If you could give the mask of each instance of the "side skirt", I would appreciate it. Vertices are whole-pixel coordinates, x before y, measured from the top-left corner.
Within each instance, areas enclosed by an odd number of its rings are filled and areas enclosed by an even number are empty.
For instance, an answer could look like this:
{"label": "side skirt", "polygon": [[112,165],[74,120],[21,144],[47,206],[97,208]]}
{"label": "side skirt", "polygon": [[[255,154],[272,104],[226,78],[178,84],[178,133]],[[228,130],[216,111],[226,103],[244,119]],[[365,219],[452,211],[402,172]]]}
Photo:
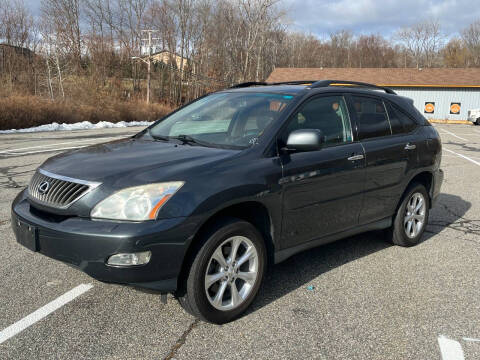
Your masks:
{"label": "side skirt", "polygon": [[279,263],[300,252],[344,238],[365,232],[369,231],[386,229],[392,225],[392,219],[393,218],[389,217],[384,219],[367,224],[363,225],[344,231],[324,237],[319,238],[296,246],[281,250],[275,253],[274,258],[275,264]]}

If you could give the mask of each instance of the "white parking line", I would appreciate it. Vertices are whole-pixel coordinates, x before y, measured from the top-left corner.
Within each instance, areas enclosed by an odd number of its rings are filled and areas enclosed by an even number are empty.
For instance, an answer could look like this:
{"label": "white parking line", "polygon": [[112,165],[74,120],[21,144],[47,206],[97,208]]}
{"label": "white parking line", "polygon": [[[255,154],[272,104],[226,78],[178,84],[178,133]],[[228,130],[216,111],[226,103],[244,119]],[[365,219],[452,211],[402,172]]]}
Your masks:
{"label": "white parking line", "polygon": [[124,136],[119,136],[115,137],[104,137],[92,139],[86,139],[73,141],[57,143],[47,144],[35,146],[26,147],[22,148],[11,149],[0,151],[0,154],[15,152],[37,148],[48,148],[54,146],[69,144],[76,143],[87,142],[92,143],[96,143],[98,139],[99,140],[121,138]]}
{"label": "white parking line", "polygon": [[84,293],[91,289],[94,286],[90,284],[81,284],[49,303],[15,323],[6,328],[0,332],[0,345],[4,342],[47,316]]}
{"label": "white parking line", "polygon": [[469,140],[456,135],[456,134],[453,133],[449,131],[442,128],[440,130],[443,132],[453,136],[460,139],[465,141],[469,141]]}
{"label": "white parking line", "polygon": [[25,155],[42,153],[59,151],[63,150],[76,149],[86,147],[90,145],[94,145],[96,143],[90,143],[92,144],[87,144],[76,146],[70,147],[56,148],[33,151],[25,152],[20,152],[0,153],[0,156],[6,156]]}
{"label": "white parking line", "polygon": [[480,166],[480,162],[474,160],[466,156],[453,151],[445,148],[442,149],[445,151],[447,151],[454,154],[471,162],[479,166]]}
{"label": "white parking line", "polygon": [[465,341],[474,342],[480,342],[480,339],[471,338],[465,337],[461,338]]}
{"label": "white parking line", "polygon": [[440,347],[441,355],[443,360],[465,360],[463,351],[460,343],[454,340],[452,340],[442,335],[438,336],[438,343]]}

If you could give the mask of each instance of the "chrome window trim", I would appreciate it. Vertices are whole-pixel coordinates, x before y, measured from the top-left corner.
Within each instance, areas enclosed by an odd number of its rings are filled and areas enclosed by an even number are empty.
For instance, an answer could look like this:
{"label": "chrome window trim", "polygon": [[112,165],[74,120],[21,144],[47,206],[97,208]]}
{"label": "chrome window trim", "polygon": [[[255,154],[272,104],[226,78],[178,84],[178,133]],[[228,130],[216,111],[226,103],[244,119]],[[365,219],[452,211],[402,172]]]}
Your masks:
{"label": "chrome window trim", "polygon": [[[59,209],[66,209],[68,208],[77,201],[98,187],[103,183],[78,179],[56,174],[43,169],[36,170],[43,175],[47,176],[51,178],[78,184],[88,186],[87,190],[75,198],[69,203],[63,206],[57,206],[51,203],[43,201],[31,196],[30,191],[28,191],[28,198],[34,202],[49,207]],[[28,188],[30,189],[30,185]]]}
{"label": "chrome window trim", "polygon": [[102,184],[99,182],[88,181],[69,177],[52,173],[43,169],[38,169],[39,172],[49,177],[57,179],[84,185],[97,187]]}

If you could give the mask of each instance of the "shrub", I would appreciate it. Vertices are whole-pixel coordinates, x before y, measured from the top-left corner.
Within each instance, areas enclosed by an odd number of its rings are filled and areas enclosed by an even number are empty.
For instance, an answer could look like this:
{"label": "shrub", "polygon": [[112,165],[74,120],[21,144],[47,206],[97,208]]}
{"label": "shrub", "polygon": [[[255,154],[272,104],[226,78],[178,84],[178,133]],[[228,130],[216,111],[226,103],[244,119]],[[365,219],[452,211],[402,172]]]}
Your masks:
{"label": "shrub", "polygon": [[153,121],[169,113],[171,109],[164,105],[158,104],[149,104],[139,101],[128,101],[100,100],[95,104],[78,104],[71,101],[65,101],[57,102],[33,96],[10,96],[6,97],[0,97],[0,130],[27,128],[51,123],[55,122],[60,123],[74,123],[84,121],[88,121],[95,123],[102,121],[107,121],[115,123],[122,121]]}

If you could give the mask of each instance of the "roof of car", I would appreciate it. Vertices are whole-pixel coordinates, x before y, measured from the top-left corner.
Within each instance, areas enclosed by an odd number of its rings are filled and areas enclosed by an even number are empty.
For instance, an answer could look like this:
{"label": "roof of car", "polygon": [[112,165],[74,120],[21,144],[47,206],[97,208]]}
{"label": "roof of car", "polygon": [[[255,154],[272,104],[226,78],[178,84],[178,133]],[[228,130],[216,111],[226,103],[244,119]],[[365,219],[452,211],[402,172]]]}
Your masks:
{"label": "roof of car", "polygon": [[[261,86],[254,86],[233,88],[229,88],[221,91],[222,92],[238,92],[261,93],[273,93],[289,95],[298,95],[308,89],[310,85],[267,85]],[[373,89],[351,86],[331,86],[327,87],[322,87],[311,89],[309,90],[317,92],[348,92],[353,93],[386,96],[393,96],[398,97],[397,95],[389,94],[380,89]]]}
{"label": "roof of car", "polygon": [[249,82],[236,85],[220,92],[238,92],[261,93],[269,93],[298,96],[304,94],[309,93],[313,94],[318,93],[333,93],[344,92],[361,95],[372,95],[386,98],[403,107],[413,105],[413,100],[402,96],[398,96],[394,91],[388,88],[367,83],[344,80],[326,80],[300,81],[292,81],[287,84],[281,83]]}
{"label": "roof of car", "polygon": [[248,92],[277,93],[295,95],[302,91],[306,89],[307,85],[268,85],[264,86],[255,86],[245,87],[231,88],[223,90],[223,92]]}

